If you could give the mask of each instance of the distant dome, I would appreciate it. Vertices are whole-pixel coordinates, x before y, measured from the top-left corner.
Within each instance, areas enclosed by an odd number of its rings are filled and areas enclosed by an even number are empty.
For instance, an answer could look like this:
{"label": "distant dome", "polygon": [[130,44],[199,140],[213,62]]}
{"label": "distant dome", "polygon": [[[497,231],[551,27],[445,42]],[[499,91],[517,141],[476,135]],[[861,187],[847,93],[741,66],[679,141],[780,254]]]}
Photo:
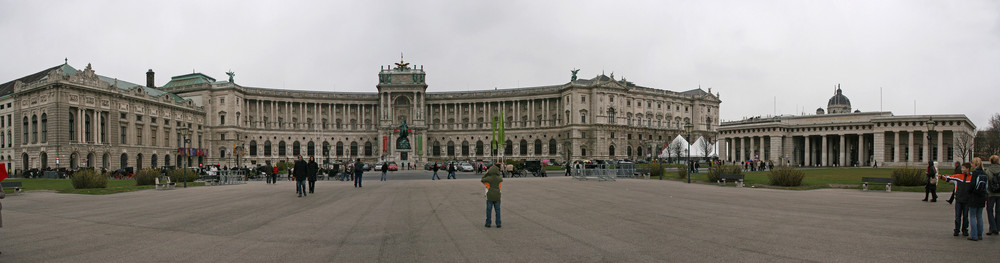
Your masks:
{"label": "distant dome", "polygon": [[848,98],[842,94],[842,90],[838,87],[834,96],[830,98],[828,103],[827,112],[831,114],[842,113],[851,113],[851,106],[850,102]]}

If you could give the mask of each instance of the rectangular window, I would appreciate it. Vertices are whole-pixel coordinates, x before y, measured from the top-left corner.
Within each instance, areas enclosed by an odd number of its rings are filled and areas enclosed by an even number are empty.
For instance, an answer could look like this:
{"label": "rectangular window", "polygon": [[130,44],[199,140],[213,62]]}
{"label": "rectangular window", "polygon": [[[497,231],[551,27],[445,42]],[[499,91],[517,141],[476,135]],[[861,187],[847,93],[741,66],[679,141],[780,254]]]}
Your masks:
{"label": "rectangular window", "polygon": [[137,139],[135,144],[138,145],[142,145],[143,142],[142,137],[142,130],[143,130],[142,126],[138,126],[137,124],[136,128],[137,134],[136,132],[137,137],[136,137]]}
{"label": "rectangular window", "polygon": [[610,136],[612,139],[615,138],[615,134],[616,133],[612,132],[611,131]]}
{"label": "rectangular window", "polygon": [[220,140],[226,140],[225,136],[226,137],[224,133],[222,134],[220,134]]}
{"label": "rectangular window", "polygon": [[150,119],[150,123],[152,124],[156,124],[157,122],[157,118],[155,117],[151,117]]}
{"label": "rectangular window", "polygon": [[136,121],[142,121],[142,117],[144,116],[140,115],[136,115]]}
{"label": "rectangular window", "polygon": [[586,102],[586,97],[585,95],[581,95],[581,102]]}
{"label": "rectangular window", "polygon": [[632,134],[627,134],[627,139],[630,140],[632,139]]}
{"label": "rectangular window", "polygon": [[151,127],[151,146],[157,146],[158,143],[157,138],[157,128],[153,127]]}
{"label": "rectangular window", "polygon": [[127,125],[124,125],[124,123],[122,127],[121,125],[120,138],[120,144],[127,144]]}
{"label": "rectangular window", "polygon": [[127,119],[127,114],[125,113],[120,113],[120,119],[124,120]]}
{"label": "rectangular window", "polygon": [[225,103],[225,98],[220,98],[220,105],[224,105]]}

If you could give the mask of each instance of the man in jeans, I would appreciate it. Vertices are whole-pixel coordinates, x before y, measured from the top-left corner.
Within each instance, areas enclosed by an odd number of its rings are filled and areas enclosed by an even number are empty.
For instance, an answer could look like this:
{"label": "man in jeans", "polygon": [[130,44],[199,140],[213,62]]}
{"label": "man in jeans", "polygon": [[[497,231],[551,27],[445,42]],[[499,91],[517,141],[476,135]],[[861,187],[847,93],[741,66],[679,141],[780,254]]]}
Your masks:
{"label": "man in jeans", "polygon": [[486,216],[485,227],[491,227],[491,210],[494,210],[496,215],[496,224],[497,228],[501,228],[502,225],[500,208],[502,179],[499,175],[498,167],[494,164],[487,172],[484,176],[481,181],[486,188],[486,196],[487,200],[486,205]]}
{"label": "man in jeans", "polygon": [[308,175],[308,165],[303,159],[301,155],[299,155],[294,165],[293,171],[296,183],[296,189],[299,197],[307,195],[306,182]]}
{"label": "man in jeans", "polygon": [[383,162],[381,166],[381,173],[382,173],[380,181],[386,181],[387,179],[388,163]]}
{"label": "man in jeans", "polygon": [[357,189],[358,188],[362,187],[362,177],[364,170],[364,165],[360,160],[360,158],[357,158],[355,163],[354,166],[354,185]]}

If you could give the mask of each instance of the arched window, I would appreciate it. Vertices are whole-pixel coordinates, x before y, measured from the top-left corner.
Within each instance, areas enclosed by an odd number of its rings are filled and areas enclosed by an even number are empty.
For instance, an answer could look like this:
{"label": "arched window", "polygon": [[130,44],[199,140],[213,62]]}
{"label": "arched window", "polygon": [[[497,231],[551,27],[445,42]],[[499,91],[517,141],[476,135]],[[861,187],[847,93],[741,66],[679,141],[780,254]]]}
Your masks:
{"label": "arched window", "polygon": [[311,141],[310,140],[307,144],[307,155],[310,156],[315,156],[315,143]]}
{"label": "arched window", "polygon": [[120,157],[120,168],[124,168],[128,167],[128,156],[126,153],[122,153]]}
{"label": "arched window", "polygon": [[712,124],[712,119],[711,117],[707,117],[706,120],[706,130],[711,130],[712,128],[711,129],[713,122]]}
{"label": "arched window", "polygon": [[169,154],[165,155],[164,156],[164,166],[171,166],[171,158]]}
{"label": "arched window", "polygon": [[484,145],[483,141],[480,140],[476,142],[476,147],[475,152],[477,156],[482,156],[484,152]]}
{"label": "arched window", "polygon": [[257,156],[257,144],[255,140],[252,140],[250,143],[249,151],[249,155],[252,156]]}
{"label": "arched window", "polygon": [[373,146],[372,142],[368,141],[370,142],[365,142],[364,148],[364,152],[365,156],[373,156],[374,152],[373,151]]}
{"label": "arched window", "polygon": [[537,155],[541,155],[542,153],[542,142],[540,139],[536,139],[534,142],[534,154]]}
{"label": "arched window", "polygon": [[157,168],[158,166],[158,162],[156,153],[151,156],[151,168]]}
{"label": "arched window", "polygon": [[550,139],[549,144],[549,155],[551,155],[553,156],[557,154],[557,143],[555,139]]}
{"label": "arched window", "polygon": [[324,141],[323,144],[322,152],[322,156],[330,156],[330,143],[326,141]]}
{"label": "arched window", "polygon": [[526,140],[522,139],[519,144],[519,155],[523,156],[527,155],[528,151],[528,144]]}
{"label": "arched window", "polygon": [[447,150],[446,148],[447,154],[447,156],[455,156],[455,145],[453,141],[449,141],[447,144]]}
{"label": "arched window", "polygon": [[283,141],[279,141],[278,148],[278,155],[281,156],[286,156],[287,146],[286,148],[286,143]]}
{"label": "arched window", "polygon": [[358,156],[358,143],[356,142],[351,142],[350,147],[350,156],[354,157]]}
{"label": "arched window", "polygon": [[613,145],[609,146],[608,153],[609,151],[609,156],[610,158],[614,158],[615,154],[615,147],[616,146]]}
{"label": "arched window", "polygon": [[225,121],[226,115],[223,111],[223,113],[220,113],[219,116],[220,121],[219,124],[220,126],[224,126],[226,123]]}
{"label": "arched window", "polygon": [[76,123],[75,125],[76,117],[76,111],[74,108],[70,108],[70,112],[68,116],[68,120],[69,140],[72,141],[76,141]]}
{"label": "arched window", "polygon": [[264,156],[271,156],[272,154],[271,144],[269,140],[264,142],[264,148],[263,152]]}
{"label": "arched window", "polygon": [[581,147],[581,156],[586,157],[587,155],[587,153],[586,148]]}
{"label": "arched window", "polygon": [[470,144],[467,142],[469,141],[463,141],[461,147],[461,152],[462,156],[469,156],[470,154]]}
{"label": "arched window", "polygon": [[581,118],[581,122],[582,124],[586,124],[586,116],[587,114],[585,110],[581,110],[580,113]]}
{"label": "arched window", "polygon": [[29,140],[28,131],[29,126],[28,125],[28,118],[26,115],[23,119],[23,125],[22,129],[23,133],[23,144],[28,144]]}
{"label": "arched window", "polygon": [[616,113],[614,108],[609,108],[608,111],[608,123],[613,124],[615,123],[615,117]]}
{"label": "arched window", "polygon": [[344,154],[344,146],[343,142],[338,141],[336,144],[336,150],[335,148],[336,156],[343,156]]}
{"label": "arched window", "polygon": [[92,117],[88,114],[84,114],[84,131],[85,139],[84,137],[85,142],[92,142]]}
{"label": "arched window", "polygon": [[632,148],[631,146],[627,146],[626,151],[626,157],[627,155],[630,159],[632,156]]}
{"label": "arched window", "polygon": [[46,144],[47,140],[47,114],[43,113],[41,116],[41,142]]}
{"label": "arched window", "polygon": [[295,156],[301,155],[301,149],[300,144],[298,141],[294,141],[293,143],[292,150],[292,155]]}
{"label": "arched window", "polygon": [[512,155],[513,155],[513,143],[512,141],[508,139],[505,143],[505,145],[504,154],[509,156]]}
{"label": "arched window", "polygon": [[136,161],[136,167],[135,171],[137,172],[137,171],[142,169],[143,158],[142,154],[137,154]]}
{"label": "arched window", "polygon": [[70,169],[76,169],[79,167],[78,158],[79,158],[77,153],[75,152],[70,154],[70,159],[69,161]]}

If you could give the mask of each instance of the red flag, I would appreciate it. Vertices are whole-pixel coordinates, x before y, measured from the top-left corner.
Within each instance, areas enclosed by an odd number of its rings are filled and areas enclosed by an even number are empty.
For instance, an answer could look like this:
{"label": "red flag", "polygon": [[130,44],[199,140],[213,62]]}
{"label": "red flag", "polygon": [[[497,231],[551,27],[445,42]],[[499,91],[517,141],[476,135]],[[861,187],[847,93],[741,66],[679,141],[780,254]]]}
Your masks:
{"label": "red flag", "polygon": [[4,163],[0,163],[0,181],[2,181],[9,177]]}

